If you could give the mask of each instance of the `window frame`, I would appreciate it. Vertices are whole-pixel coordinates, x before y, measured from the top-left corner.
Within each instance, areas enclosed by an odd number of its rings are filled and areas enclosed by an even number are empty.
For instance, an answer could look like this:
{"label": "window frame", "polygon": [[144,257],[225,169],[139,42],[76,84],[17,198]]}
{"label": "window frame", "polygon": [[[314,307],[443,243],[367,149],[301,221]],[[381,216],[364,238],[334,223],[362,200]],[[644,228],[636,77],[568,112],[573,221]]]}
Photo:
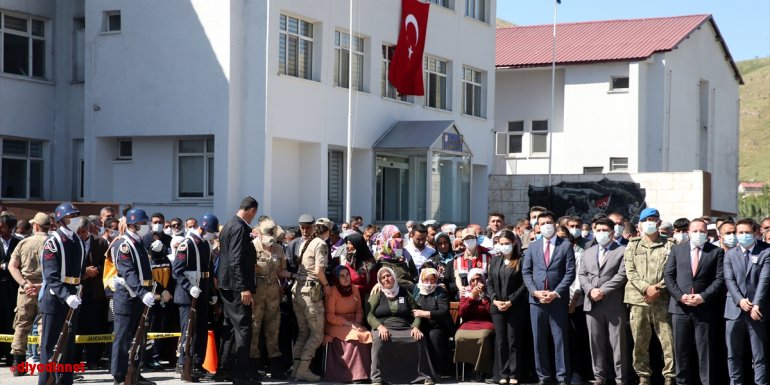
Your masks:
{"label": "window frame", "polygon": [[[49,47],[47,34],[48,24],[46,20],[42,18],[15,12],[0,11],[0,45],[0,71],[3,75],[18,76],[26,78],[41,80],[47,80],[48,66],[47,60]],[[22,37],[27,39],[27,65],[24,73],[20,74],[12,72],[7,72],[5,68],[5,34]],[[26,31],[22,31],[6,28],[6,16],[25,20],[26,26]],[[42,63],[40,63],[42,74],[36,74],[35,46],[35,42],[42,42]],[[42,28],[38,36],[34,31],[34,22],[38,22],[42,23]]]}
{"label": "window frame", "polygon": [[388,76],[391,61],[392,61],[391,57],[395,50],[395,45],[383,42],[381,45],[381,60],[382,66],[380,83],[381,87],[381,97],[387,99],[413,104],[414,102],[414,96],[410,95],[401,95],[389,81]]}
{"label": "window frame", "polygon": [[[210,169],[209,164],[210,160],[215,161],[215,139],[212,135],[207,137],[192,137],[178,138],[175,142],[174,169],[175,179],[174,183],[175,199],[180,200],[185,200],[210,201],[214,199],[214,190],[217,186],[213,184],[210,192],[209,188],[209,173],[215,177]],[[202,157],[203,159],[202,181],[203,189],[201,196],[182,196],[181,181],[181,158],[195,158]],[[203,141],[203,152],[181,152],[181,141]],[[211,141],[211,148],[209,148],[209,141]]]}
{"label": "window frame", "polygon": [[487,0],[465,0],[465,16],[484,23],[489,23],[490,17],[486,16],[489,10],[489,5]]}
{"label": "window frame", "polygon": [[[348,89],[350,85],[345,86],[342,82],[347,83],[349,79],[349,73],[343,73],[342,58],[343,51],[347,51],[349,55],[354,55],[359,58],[360,64],[359,79],[352,79],[357,86],[354,90],[360,92],[366,92],[366,82],[367,78],[366,73],[366,47],[367,39],[360,35],[355,34],[351,35],[348,31],[334,30],[334,69],[333,86]],[[350,44],[355,40],[360,40],[360,51],[354,49],[355,44]],[[344,36],[347,36],[348,40],[347,46],[344,45]],[[352,64],[356,64],[355,58]],[[343,60],[347,64],[349,60]],[[348,67],[348,72],[352,69]]]}
{"label": "window frame", "polygon": [[[133,160],[133,140],[130,138],[117,138],[116,141],[116,152],[115,161],[124,161],[128,162]],[[121,144],[128,143],[130,144],[130,154],[126,155],[122,155],[122,149]]]}
{"label": "window frame", "polygon": [[[296,78],[316,81],[314,67],[316,64],[315,55],[316,37],[318,29],[316,23],[308,19],[292,14],[282,12],[279,14],[278,33],[278,74],[281,76],[288,76]],[[290,38],[296,38],[296,57],[294,58],[296,73],[289,73],[290,54],[289,49]],[[308,51],[307,58],[309,62],[306,68],[300,66],[301,48],[304,45]],[[297,32],[290,32],[290,26],[291,19],[297,20]],[[302,30],[303,23],[310,27],[304,31],[310,31],[309,36],[303,35]],[[281,25],[285,17],[285,30]],[[282,45],[285,52],[283,56],[281,55]]]}
{"label": "window frame", "polygon": [[[547,157],[550,152],[550,143],[549,137],[552,133],[548,119],[524,119],[522,120],[511,120],[507,122],[506,131],[498,131],[496,134],[496,140],[495,149],[496,155],[511,158],[540,158]],[[546,152],[533,152],[533,136],[545,136]],[[521,137],[521,152],[511,152],[510,143],[511,136],[517,136]],[[546,122],[546,130],[533,130],[534,122]],[[500,141],[505,139],[505,153],[500,153]],[[512,130],[511,125],[520,123],[522,130]]]}
{"label": "window frame", "polygon": [[[122,32],[122,17],[121,10],[107,10],[103,12],[102,21],[101,34],[118,34]],[[112,29],[111,20],[113,16],[118,16],[119,25],[119,29]]]}
{"label": "window frame", "polygon": [[[484,119],[486,119],[486,96],[485,92],[486,76],[486,72],[469,66],[462,66],[462,77],[461,81],[462,85],[462,99],[461,110],[463,115]],[[475,90],[477,87],[479,92],[478,98],[480,98],[478,107],[479,111],[471,111],[470,113],[466,110],[467,90],[466,85],[470,85]],[[478,82],[473,81],[473,74],[478,74]],[[471,74],[471,80],[466,79],[466,75],[469,71]],[[475,102],[475,93],[473,96]],[[471,105],[475,107],[475,103]]]}
{"label": "window frame", "polygon": [[[14,160],[22,160],[26,162],[25,193],[23,197],[9,197],[4,195],[4,189],[2,189],[2,183],[0,183],[0,199],[5,200],[23,200],[38,199],[42,200],[44,195],[45,166],[45,145],[44,141],[40,140],[21,138],[0,137],[0,180],[8,180],[2,174],[2,164],[5,159]],[[25,148],[25,155],[15,154],[7,154],[4,152],[5,140],[20,142],[24,142]],[[38,196],[31,195],[32,177],[32,166],[33,162],[40,164],[39,187],[40,191]],[[40,146],[39,157],[32,154],[31,146],[33,143]]]}
{"label": "window frame", "polygon": [[[429,55],[425,55],[423,59],[423,69],[425,90],[424,101],[424,106],[430,108],[445,111],[452,111],[452,105],[450,95],[452,83],[450,77],[451,61],[434,56]],[[430,80],[431,76],[435,76],[444,80],[442,98],[444,105],[443,107],[438,104],[434,106],[429,104],[431,91],[430,86]],[[430,70],[431,61],[435,61],[437,63],[443,63],[445,72],[443,74],[437,70]],[[439,68],[436,64],[434,67]]]}
{"label": "window frame", "polygon": [[454,0],[428,0],[428,2],[449,10],[454,10]]}
{"label": "window frame", "polygon": [[[609,172],[629,172],[629,157],[610,157],[609,162]],[[625,160],[625,166],[622,166],[622,161]]]}
{"label": "window frame", "polygon": [[[609,84],[609,88],[608,92],[613,93],[625,93],[629,92],[630,88],[630,77],[628,76],[611,76],[610,79]],[[625,79],[628,84],[625,88],[619,87],[615,87],[615,80]]]}

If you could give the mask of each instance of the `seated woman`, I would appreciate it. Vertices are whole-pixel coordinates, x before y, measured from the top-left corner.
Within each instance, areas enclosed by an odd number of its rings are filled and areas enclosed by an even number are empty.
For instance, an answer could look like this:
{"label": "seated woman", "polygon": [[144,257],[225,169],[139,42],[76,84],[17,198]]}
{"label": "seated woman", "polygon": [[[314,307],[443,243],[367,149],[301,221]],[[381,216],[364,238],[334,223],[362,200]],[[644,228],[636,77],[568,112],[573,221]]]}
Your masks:
{"label": "seated woman", "polygon": [[326,356],[326,367],[324,379],[331,382],[350,382],[364,381],[368,379],[371,365],[371,353],[372,333],[362,326],[363,316],[360,294],[357,287],[351,283],[351,277],[348,268],[344,266],[337,266],[334,271],[336,277],[335,285],[325,303],[326,322],[325,327],[325,341],[328,345],[328,352]]}
{"label": "seated woman", "polygon": [[474,365],[474,370],[480,379],[485,374],[491,374],[494,357],[494,327],[490,313],[490,302],[485,293],[485,281],[483,271],[478,268],[473,268],[468,273],[469,286],[465,288],[465,294],[460,300],[459,312],[462,322],[455,335],[456,346],[454,359],[455,363],[470,363]]}
{"label": "seated woman", "polygon": [[428,337],[427,342],[433,367],[437,375],[441,374],[446,366],[445,354],[450,333],[449,303],[446,290],[437,284],[439,274],[436,269],[423,267],[420,274],[420,280],[414,293],[417,309],[413,310],[413,316],[422,318],[420,330]]}
{"label": "seated woman", "polygon": [[448,234],[440,231],[435,237],[436,252],[423,264],[422,268],[428,267],[432,267],[436,269],[438,273],[438,284],[446,290],[448,298],[457,298],[457,294],[458,289],[454,279],[454,271],[453,267],[455,255],[452,249],[451,240]]}
{"label": "seated woman", "polygon": [[382,267],[377,274],[380,289],[378,293],[370,296],[368,303],[368,322],[373,328],[373,337],[371,379],[372,384],[380,384],[384,381],[395,384],[405,384],[423,381],[427,385],[434,385],[434,372],[423,335],[419,328],[422,318],[413,316],[412,310],[416,308],[416,304],[410,292],[396,283],[396,273],[388,267]]}
{"label": "seated woman", "polygon": [[398,281],[398,286],[404,286],[409,294],[411,293],[417,280],[418,275],[416,267],[414,263],[411,259],[407,260],[403,255],[403,240],[400,233],[396,231],[392,237],[384,243],[377,257],[378,268],[387,267],[393,270],[396,275],[394,278]]}
{"label": "seated woman", "polygon": [[345,237],[347,251],[343,263],[350,271],[350,276],[351,282],[358,290],[364,302],[366,302],[372,288],[376,283],[376,262],[363,236],[356,231]]}

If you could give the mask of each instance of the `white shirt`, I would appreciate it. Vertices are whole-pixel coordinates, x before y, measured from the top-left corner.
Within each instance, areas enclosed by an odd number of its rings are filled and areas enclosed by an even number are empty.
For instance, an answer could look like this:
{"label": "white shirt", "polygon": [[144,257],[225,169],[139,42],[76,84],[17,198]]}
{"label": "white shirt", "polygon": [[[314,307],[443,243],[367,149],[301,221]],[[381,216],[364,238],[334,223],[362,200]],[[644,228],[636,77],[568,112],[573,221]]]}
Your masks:
{"label": "white shirt", "polygon": [[549,263],[553,256],[554,251],[556,246],[556,241],[558,237],[555,235],[550,239],[542,238],[544,242],[542,248],[544,256],[545,256],[545,252],[547,244],[550,244],[549,253]]}
{"label": "white shirt", "polygon": [[429,257],[435,253],[435,249],[432,248],[426,245],[422,251],[417,249],[411,241],[405,248],[406,253],[409,254],[407,258],[411,257],[411,258],[414,263],[416,268],[419,270],[423,264]]}
{"label": "white shirt", "polygon": [[8,252],[8,250],[10,246],[10,242],[13,238],[12,237],[7,240],[0,238],[1,242],[2,241],[4,252],[7,256]]}

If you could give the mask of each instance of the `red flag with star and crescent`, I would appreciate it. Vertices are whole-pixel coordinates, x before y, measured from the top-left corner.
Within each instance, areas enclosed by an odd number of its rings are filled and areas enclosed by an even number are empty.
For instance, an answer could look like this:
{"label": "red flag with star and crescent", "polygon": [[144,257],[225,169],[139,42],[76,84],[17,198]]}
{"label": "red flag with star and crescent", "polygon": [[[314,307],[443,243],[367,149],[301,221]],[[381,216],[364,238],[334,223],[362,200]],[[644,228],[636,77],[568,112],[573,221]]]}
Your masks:
{"label": "red flag with star and crescent", "polygon": [[424,91],[422,67],[425,42],[430,4],[415,0],[402,0],[402,13],[398,41],[390,65],[388,76],[388,80],[401,95],[424,95]]}

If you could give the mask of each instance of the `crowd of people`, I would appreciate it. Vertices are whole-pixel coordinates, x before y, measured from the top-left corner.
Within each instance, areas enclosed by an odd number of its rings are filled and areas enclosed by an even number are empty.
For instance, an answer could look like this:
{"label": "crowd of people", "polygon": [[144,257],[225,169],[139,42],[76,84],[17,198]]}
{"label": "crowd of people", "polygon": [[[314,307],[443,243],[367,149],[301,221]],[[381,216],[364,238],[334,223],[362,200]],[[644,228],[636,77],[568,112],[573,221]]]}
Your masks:
{"label": "crowd of people", "polygon": [[[226,381],[239,385],[258,384],[261,378],[358,383],[435,383],[447,376],[465,377],[466,368],[473,380],[505,385],[534,380],[544,384],[649,384],[655,376],[667,384],[751,384],[766,384],[767,325],[762,318],[770,300],[770,219],[684,218],[666,222],[655,208],[646,208],[632,219],[614,211],[585,220],[574,216],[558,216],[544,207],[531,207],[529,216],[508,224],[502,213],[489,213],[487,226],[405,222],[403,229],[395,224],[365,226],[360,215],[343,224],[303,213],[294,224],[282,227],[267,215],[257,216],[258,201],[246,196],[234,216],[224,221],[209,213],[184,220],[129,207],[119,214],[107,206],[98,215],[84,216],[71,203],[62,203],[54,212],[23,219],[0,207],[0,334],[13,334],[12,344],[0,343],[0,358],[5,365],[49,362],[70,309],[79,310],[71,321],[78,335],[113,334],[113,343],[74,344],[74,332],[60,363],[85,362],[87,369],[109,369],[117,385],[125,383],[129,372],[174,370],[188,381]],[[181,332],[181,338],[149,339],[139,360],[131,360],[129,350],[145,313],[151,332]],[[213,331],[219,364],[214,374],[204,368],[209,331]],[[72,385],[73,373],[62,373],[57,383]],[[137,385],[155,385],[140,374],[131,380]],[[40,336],[40,345],[26,343],[29,334]],[[40,373],[39,385],[46,384],[48,373]],[[191,376],[183,377],[187,357]]]}

